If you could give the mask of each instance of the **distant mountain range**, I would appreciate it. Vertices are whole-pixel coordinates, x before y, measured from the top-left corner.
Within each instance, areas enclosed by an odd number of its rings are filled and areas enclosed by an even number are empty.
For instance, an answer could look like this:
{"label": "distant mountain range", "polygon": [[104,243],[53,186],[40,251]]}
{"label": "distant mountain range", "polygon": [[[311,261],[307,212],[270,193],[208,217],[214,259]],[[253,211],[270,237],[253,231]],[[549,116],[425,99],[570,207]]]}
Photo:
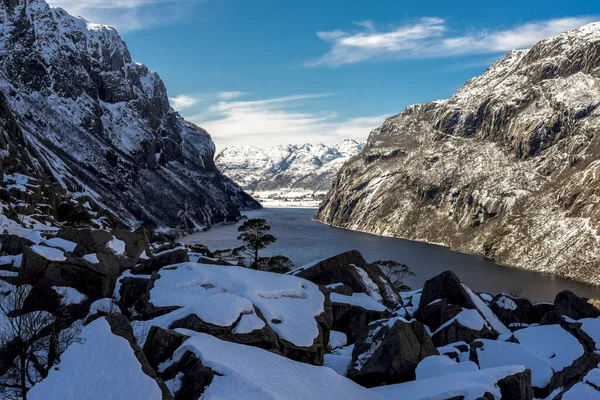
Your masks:
{"label": "distant mountain range", "polygon": [[268,149],[264,149],[252,146],[235,146],[227,148],[217,155],[215,162],[220,171],[230,178],[248,192],[268,197],[280,195],[300,196],[323,195],[328,191],[335,176],[346,161],[362,152],[364,148],[364,144],[349,139],[331,147],[323,144],[313,144],[277,146]]}

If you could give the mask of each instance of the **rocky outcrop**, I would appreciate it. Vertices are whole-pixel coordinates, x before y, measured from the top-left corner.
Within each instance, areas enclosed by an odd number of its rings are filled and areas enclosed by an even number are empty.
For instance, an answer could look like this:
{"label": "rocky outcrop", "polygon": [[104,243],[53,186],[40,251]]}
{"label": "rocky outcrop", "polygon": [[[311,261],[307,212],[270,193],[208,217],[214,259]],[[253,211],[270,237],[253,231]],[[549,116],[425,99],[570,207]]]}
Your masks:
{"label": "rocky outcrop", "polygon": [[[0,120],[6,113],[2,131],[12,137],[0,144],[11,149],[2,155],[5,163],[16,157],[23,159],[22,168],[28,167],[36,175],[65,192],[88,196],[96,204],[100,204],[125,225],[131,226],[143,221],[154,226],[191,228],[238,219],[240,207],[258,207],[256,203],[236,185],[217,170],[213,160],[215,148],[207,132],[185,121],[170,107],[166,89],[159,76],[142,64],[133,62],[125,44],[114,29],[71,16],[59,8],[52,8],[42,0],[0,2],[0,57],[3,61],[0,65]],[[95,216],[81,204],[61,200],[49,203],[57,218],[75,223]],[[35,155],[36,163],[29,162],[31,154]],[[155,195],[158,187],[162,195]]]}
{"label": "rocky outcrop", "polygon": [[[529,300],[504,294],[500,294],[493,298],[489,306],[494,313],[504,324],[508,326],[511,324],[529,324],[533,323],[534,315],[533,306]],[[536,322],[540,323],[541,319]]]}
{"label": "rocky outcrop", "polygon": [[403,382],[415,379],[415,370],[420,361],[429,356],[439,354],[423,325],[415,321],[411,322],[398,318],[386,320],[382,320],[372,324],[361,332],[353,350],[351,366],[347,376],[356,382],[367,387]]}
{"label": "rocky outcrop", "polygon": [[584,318],[595,318],[600,317],[600,311],[590,303],[569,291],[564,291],[557,294],[554,303],[554,311],[559,315],[568,317],[577,320]]}
{"label": "rocky outcrop", "polygon": [[332,302],[332,313],[333,319],[332,326],[332,330],[343,332],[346,336],[349,343],[354,343],[359,332],[370,324],[371,322],[383,319],[388,316],[388,312],[384,311],[367,309],[358,305],[354,305],[345,303]]}
{"label": "rocky outcrop", "polygon": [[526,51],[514,51],[494,64],[482,75],[470,80],[450,99],[410,106],[371,133],[364,153],[345,164],[317,214],[319,220],[336,226],[446,245],[460,251],[482,254],[506,265],[554,274],[599,285],[600,242],[597,233],[600,226],[600,204],[594,199],[600,185],[600,138],[596,134],[600,125],[600,99],[597,88],[600,83],[600,60],[597,49],[600,42],[600,23],[595,23],[542,41]]}
{"label": "rocky outcrop", "polygon": [[380,268],[374,265],[367,263],[360,252],[354,250],[298,268],[290,272],[291,275],[297,276],[303,278],[320,285],[330,285],[343,284],[348,286],[352,289],[353,293],[363,293],[377,301],[381,302],[389,307],[396,307],[401,301],[398,294],[389,280],[382,272]]}

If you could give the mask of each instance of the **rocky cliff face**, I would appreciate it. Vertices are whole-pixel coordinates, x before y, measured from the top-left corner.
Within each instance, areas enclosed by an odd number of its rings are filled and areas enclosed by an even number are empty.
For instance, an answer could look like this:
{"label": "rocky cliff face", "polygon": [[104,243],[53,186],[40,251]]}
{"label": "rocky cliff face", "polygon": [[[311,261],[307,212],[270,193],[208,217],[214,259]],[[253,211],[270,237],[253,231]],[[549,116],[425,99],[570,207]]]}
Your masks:
{"label": "rocky cliff face", "polygon": [[6,99],[5,110],[11,114],[31,152],[37,154],[32,165],[75,197],[88,196],[129,225],[144,221],[160,227],[194,227],[234,219],[239,215],[239,208],[258,206],[239,187],[219,173],[213,162],[214,146],[207,132],[183,120],[169,105],[166,88],[158,75],[141,64],[133,62],[125,44],[114,29],[96,24],[71,16],[61,9],[51,7],[42,0],[1,0],[0,5],[0,90]]}
{"label": "rocky cliff face", "polygon": [[483,75],[470,80],[450,99],[412,106],[387,121],[371,133],[365,152],[344,166],[318,213],[318,219],[336,226],[442,244],[461,251],[484,254],[503,264],[552,273],[594,284],[600,284],[600,235],[600,135],[600,22],[540,42],[530,50],[512,52],[489,68]]}
{"label": "rocky cliff face", "polygon": [[283,192],[288,191],[319,193],[324,193],[328,191],[335,176],[344,163],[352,157],[362,152],[364,145],[354,140],[346,140],[335,146],[305,144],[301,146],[292,145],[284,146],[276,146],[270,149],[263,149],[251,146],[245,147],[231,147],[224,150],[216,157],[217,167],[225,174],[246,190],[254,192],[277,191]]}

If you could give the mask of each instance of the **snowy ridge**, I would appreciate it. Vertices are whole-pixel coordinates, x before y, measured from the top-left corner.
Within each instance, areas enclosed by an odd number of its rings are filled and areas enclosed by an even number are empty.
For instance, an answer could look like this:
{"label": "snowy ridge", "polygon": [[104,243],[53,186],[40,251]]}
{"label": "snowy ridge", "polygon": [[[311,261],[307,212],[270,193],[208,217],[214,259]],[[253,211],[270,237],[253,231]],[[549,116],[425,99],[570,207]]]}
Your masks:
{"label": "snowy ridge", "polygon": [[530,49],[514,51],[495,63],[483,74],[466,82],[451,98],[407,107],[403,112],[390,118],[372,132],[362,157],[351,159],[343,168],[317,215],[317,219],[335,226],[445,245],[464,252],[484,254],[502,264],[551,273],[594,284],[600,284],[596,268],[600,261],[600,204],[597,193],[600,184],[599,155],[596,134],[600,128],[600,58],[597,51],[600,40],[600,23],[593,23],[539,42]]}
{"label": "snowy ridge", "polygon": [[[175,227],[194,228],[236,218],[239,214],[239,207],[257,207],[255,203],[230,180],[220,175],[213,162],[215,146],[207,132],[186,122],[170,107],[166,89],[159,76],[142,64],[133,62],[129,52],[116,30],[71,16],[61,9],[51,7],[43,0],[0,2],[0,88],[37,161],[37,174],[59,183],[74,196],[88,196],[130,226],[141,220],[166,228]],[[156,188],[160,188],[164,196],[156,196]]]}
{"label": "snowy ridge", "polygon": [[321,144],[313,144],[278,146],[268,149],[264,149],[252,146],[242,147],[232,146],[218,154],[215,161],[218,168],[242,187],[262,198],[280,195],[291,197],[298,197],[309,194],[323,194],[328,191],[335,176],[345,162],[363,151],[364,145],[356,141],[348,139],[334,146],[328,146]]}

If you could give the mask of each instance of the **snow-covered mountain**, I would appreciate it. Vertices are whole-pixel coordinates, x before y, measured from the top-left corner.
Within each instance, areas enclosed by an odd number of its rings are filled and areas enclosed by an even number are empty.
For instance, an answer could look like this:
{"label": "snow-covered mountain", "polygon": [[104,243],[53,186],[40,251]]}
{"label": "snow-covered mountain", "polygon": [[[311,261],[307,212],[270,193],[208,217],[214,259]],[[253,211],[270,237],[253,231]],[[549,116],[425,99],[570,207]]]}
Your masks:
{"label": "snow-covered mountain", "polygon": [[286,193],[324,194],[329,190],[333,179],[344,163],[363,151],[364,145],[354,140],[346,139],[342,143],[332,146],[327,146],[323,144],[313,144],[278,146],[268,149],[264,149],[252,146],[240,147],[235,146],[227,148],[217,155],[215,162],[219,169],[244,189],[253,193],[269,192]]}
{"label": "snow-covered mountain", "polygon": [[163,227],[191,227],[234,219],[239,215],[239,208],[257,206],[239,187],[219,173],[213,161],[215,147],[207,132],[185,121],[170,107],[165,86],[158,75],[142,64],[133,62],[125,44],[114,29],[71,16],[62,9],[50,7],[44,0],[12,0],[0,2],[0,91],[3,95],[4,121],[13,121],[12,131],[22,133],[23,145],[19,148],[3,143],[4,164],[8,161],[9,153],[19,154],[25,151],[35,157],[18,172],[47,182],[57,182],[62,190],[75,198],[84,197],[106,209],[126,224],[132,225],[141,220]]}
{"label": "snow-covered mountain", "polygon": [[320,220],[341,227],[443,244],[461,251],[484,254],[503,264],[552,273],[600,285],[600,200],[600,23],[594,23],[542,41],[529,50],[513,51],[490,67],[483,75],[470,80],[450,99],[410,106],[372,132],[363,156],[352,159],[341,171],[317,215]]}

